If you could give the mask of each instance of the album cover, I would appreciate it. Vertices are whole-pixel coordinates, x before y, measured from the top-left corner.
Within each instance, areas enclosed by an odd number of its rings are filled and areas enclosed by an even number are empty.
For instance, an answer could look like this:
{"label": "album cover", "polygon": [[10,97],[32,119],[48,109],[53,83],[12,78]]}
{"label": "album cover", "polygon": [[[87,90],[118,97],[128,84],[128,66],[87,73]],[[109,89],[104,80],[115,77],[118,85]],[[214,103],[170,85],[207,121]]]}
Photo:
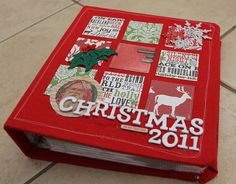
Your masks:
{"label": "album cover", "polygon": [[215,177],[218,171],[217,161],[219,111],[220,52],[220,29],[216,24],[207,22],[162,17],[94,7],[84,7],[80,12],[59,42],[9,117],[4,127],[7,132],[19,147],[23,153],[31,158],[79,165],[118,171],[165,177],[168,177],[204,183]]}

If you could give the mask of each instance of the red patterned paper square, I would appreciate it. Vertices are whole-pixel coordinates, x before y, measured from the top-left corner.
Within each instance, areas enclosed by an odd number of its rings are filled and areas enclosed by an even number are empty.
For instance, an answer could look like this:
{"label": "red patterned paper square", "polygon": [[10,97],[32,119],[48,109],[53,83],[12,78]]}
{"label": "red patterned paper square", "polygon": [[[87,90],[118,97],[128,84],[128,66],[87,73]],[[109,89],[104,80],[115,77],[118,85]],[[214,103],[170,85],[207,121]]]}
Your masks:
{"label": "red patterned paper square", "polygon": [[117,49],[116,50],[118,54],[118,56],[114,56],[111,62],[110,67],[113,68],[125,70],[133,71],[137,72],[148,73],[150,69],[152,63],[153,63],[155,55],[155,48],[136,45],[123,43],[120,43]]}
{"label": "red patterned paper square", "polygon": [[[68,62],[72,60],[74,55],[75,55],[82,51],[80,50],[82,49],[89,46],[94,45],[96,46],[95,49],[101,49],[105,47],[110,48],[111,44],[111,42],[109,41],[98,40],[83,38],[79,37],[75,43],[65,59]],[[99,65],[100,67],[103,61],[99,61]]]}

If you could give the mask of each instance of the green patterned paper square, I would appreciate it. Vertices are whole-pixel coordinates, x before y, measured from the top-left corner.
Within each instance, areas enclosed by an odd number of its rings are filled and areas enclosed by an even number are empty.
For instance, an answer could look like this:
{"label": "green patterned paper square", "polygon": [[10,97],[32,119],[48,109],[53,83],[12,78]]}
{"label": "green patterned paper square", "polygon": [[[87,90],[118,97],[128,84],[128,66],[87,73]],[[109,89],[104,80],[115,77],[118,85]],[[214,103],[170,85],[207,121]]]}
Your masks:
{"label": "green patterned paper square", "polygon": [[68,69],[69,66],[67,65],[60,65],[57,70],[53,78],[50,83],[46,89],[45,93],[44,94],[49,96],[52,89],[52,88],[62,81],[68,78],[78,76],[88,76],[92,78],[95,78],[97,71],[98,70],[93,69],[87,72],[85,72],[85,68],[81,67],[77,67],[73,69]]}
{"label": "green patterned paper square", "polygon": [[123,38],[123,40],[127,40],[128,41],[145,43],[152,44],[158,44],[160,39],[162,28],[163,25],[161,24],[145,22],[134,21],[130,21],[128,25],[127,29]]}

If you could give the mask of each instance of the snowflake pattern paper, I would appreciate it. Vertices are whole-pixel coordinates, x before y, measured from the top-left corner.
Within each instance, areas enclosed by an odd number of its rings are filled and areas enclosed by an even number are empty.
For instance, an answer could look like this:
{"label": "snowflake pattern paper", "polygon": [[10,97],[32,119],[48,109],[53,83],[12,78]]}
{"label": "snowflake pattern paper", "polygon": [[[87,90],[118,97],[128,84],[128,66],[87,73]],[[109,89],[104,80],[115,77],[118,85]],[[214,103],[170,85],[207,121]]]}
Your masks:
{"label": "snowflake pattern paper", "polygon": [[159,42],[163,24],[151,23],[147,22],[131,21],[130,21],[124,36],[123,39],[124,40],[135,42],[138,42],[152,44],[158,44]]}
{"label": "snowflake pattern paper", "polygon": [[88,76],[92,78],[95,78],[97,71],[98,70],[93,69],[87,72],[85,72],[85,68],[81,67],[77,67],[73,69],[69,70],[67,65],[60,65],[57,70],[53,78],[45,91],[44,95],[50,95],[52,88],[62,81],[69,78],[77,76]]}
{"label": "snowflake pattern paper", "polygon": [[175,24],[174,26],[170,26],[168,27],[168,31],[166,35],[166,42],[165,46],[168,47],[173,47],[174,49],[193,50],[202,50],[203,40],[204,39],[212,39],[207,34],[212,31],[210,30],[200,28],[202,27],[202,23],[199,23],[194,26],[193,26],[187,21],[186,21],[184,26],[182,27],[181,25]]}

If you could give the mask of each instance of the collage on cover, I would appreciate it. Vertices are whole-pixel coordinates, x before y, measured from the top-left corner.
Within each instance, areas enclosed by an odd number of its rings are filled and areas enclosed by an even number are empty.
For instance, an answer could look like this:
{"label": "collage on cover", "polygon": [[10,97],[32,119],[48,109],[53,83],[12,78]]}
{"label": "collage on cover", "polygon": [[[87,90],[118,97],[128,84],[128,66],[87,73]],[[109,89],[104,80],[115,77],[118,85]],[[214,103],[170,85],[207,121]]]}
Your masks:
{"label": "collage on cover", "polygon": [[[194,83],[198,81],[200,55],[203,45],[203,40],[211,39],[210,34],[211,30],[203,29],[201,23],[191,23],[187,20],[183,25],[175,24],[166,27],[162,23],[144,22],[133,20],[126,20],[122,18],[97,16],[93,16],[87,24],[82,33],[77,39],[64,61],[57,70],[51,82],[45,91],[45,95],[51,95],[53,88],[62,82],[61,89],[55,95],[57,100],[65,96],[74,93],[76,89],[80,99],[95,101],[98,95],[95,89],[97,84],[90,81],[86,81],[86,78],[94,79],[98,74],[101,76],[98,82],[101,87],[102,92],[100,96],[100,100],[109,104],[115,104],[119,106],[127,106],[133,108],[139,108],[142,100],[143,108],[159,116],[166,114],[173,118],[177,116],[185,117],[189,121],[192,117],[192,113],[195,87]],[[81,80],[75,81],[67,80],[73,77],[82,77]],[[144,88],[145,81],[148,81],[148,88]],[[146,95],[144,100],[143,91],[148,91]],[[165,47],[159,47],[161,42]],[[117,43],[118,36],[121,40]],[[170,83],[168,79],[173,79]],[[167,31],[163,32],[164,27]],[[184,81],[191,81],[188,83],[182,81]],[[116,41],[115,46],[112,44]]]}

